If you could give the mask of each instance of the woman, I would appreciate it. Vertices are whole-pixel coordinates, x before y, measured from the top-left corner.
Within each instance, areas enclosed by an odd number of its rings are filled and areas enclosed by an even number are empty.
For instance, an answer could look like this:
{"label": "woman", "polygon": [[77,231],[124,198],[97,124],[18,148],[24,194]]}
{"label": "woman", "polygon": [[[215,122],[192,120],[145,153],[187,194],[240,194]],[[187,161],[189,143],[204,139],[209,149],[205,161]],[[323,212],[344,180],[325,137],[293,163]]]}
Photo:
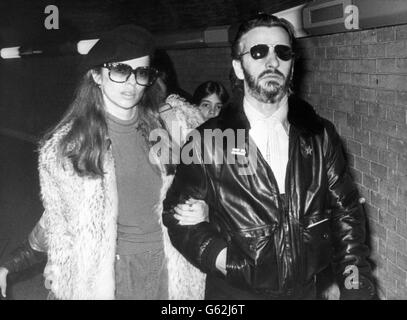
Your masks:
{"label": "woman", "polygon": [[[173,277],[168,271],[175,254],[167,255],[169,244],[161,223],[161,201],[172,178],[166,176],[175,170],[170,164],[149,160],[159,157],[151,153],[153,143],[149,138],[152,131],[164,127],[164,123],[159,117],[155,98],[158,88],[155,82],[157,71],[150,67],[150,58],[154,50],[152,36],[145,29],[129,25],[119,27],[101,37],[85,58],[81,66],[84,75],[76,93],[75,99],[59,124],[45,136],[40,146],[39,167],[41,193],[45,210],[43,215],[31,233],[27,244],[18,250],[0,269],[0,287],[4,296],[7,273],[18,271],[44,258],[46,252],[47,263],[44,273],[46,286],[50,291],[49,299],[166,299],[170,296],[178,297],[177,288],[170,282]],[[196,200],[190,199],[175,209],[182,224],[195,224],[205,220],[204,205]],[[203,293],[191,289],[192,298],[202,297]],[[192,265],[186,268],[199,273]],[[194,279],[182,283],[192,283]]]}
{"label": "woman", "polygon": [[222,108],[227,102],[229,98],[227,91],[222,84],[214,81],[207,81],[198,86],[195,91],[193,95],[192,102],[198,106],[205,119],[205,121],[211,118],[218,116]]}

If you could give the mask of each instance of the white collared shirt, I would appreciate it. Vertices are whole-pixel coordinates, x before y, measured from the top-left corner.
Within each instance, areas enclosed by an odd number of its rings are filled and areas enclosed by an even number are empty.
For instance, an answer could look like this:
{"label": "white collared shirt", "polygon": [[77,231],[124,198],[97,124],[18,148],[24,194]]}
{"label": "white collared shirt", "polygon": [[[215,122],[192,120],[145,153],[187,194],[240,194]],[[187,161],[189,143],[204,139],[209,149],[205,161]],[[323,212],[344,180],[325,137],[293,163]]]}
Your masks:
{"label": "white collared shirt", "polygon": [[289,124],[287,119],[288,109],[288,100],[286,95],[280,102],[280,108],[269,117],[265,117],[250,104],[249,101],[245,98],[243,103],[244,111],[247,117],[251,127],[249,132],[250,136],[256,144],[268,164],[271,168],[276,179],[280,193],[285,193],[285,181],[286,169],[288,161],[289,135]]}

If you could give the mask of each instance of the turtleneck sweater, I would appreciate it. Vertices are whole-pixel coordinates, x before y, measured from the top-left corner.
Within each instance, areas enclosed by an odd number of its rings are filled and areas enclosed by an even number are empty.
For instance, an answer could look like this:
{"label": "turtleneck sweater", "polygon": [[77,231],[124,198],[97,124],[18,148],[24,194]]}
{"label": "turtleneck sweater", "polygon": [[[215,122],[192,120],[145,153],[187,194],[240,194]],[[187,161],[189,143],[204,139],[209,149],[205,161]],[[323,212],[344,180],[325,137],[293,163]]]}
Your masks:
{"label": "turtleneck sweater", "polygon": [[149,162],[148,155],[145,151],[145,142],[143,137],[137,129],[137,115],[129,120],[123,120],[107,113],[107,121],[109,137],[111,139],[113,155],[115,162],[115,170],[117,182],[118,198],[118,227],[117,254],[134,254],[157,249],[163,246],[162,239],[161,228],[159,223],[158,215],[153,211],[159,200],[161,184],[161,178],[159,174]]}

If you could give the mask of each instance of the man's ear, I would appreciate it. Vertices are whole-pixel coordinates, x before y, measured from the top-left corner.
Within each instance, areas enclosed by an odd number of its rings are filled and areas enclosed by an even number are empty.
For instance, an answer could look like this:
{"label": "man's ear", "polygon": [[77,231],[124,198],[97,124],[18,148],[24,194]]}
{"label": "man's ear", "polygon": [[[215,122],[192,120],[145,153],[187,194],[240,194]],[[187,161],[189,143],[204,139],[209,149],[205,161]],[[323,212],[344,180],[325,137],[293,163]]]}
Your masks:
{"label": "man's ear", "polygon": [[92,77],[95,82],[98,86],[100,86],[102,82],[102,76],[101,72],[99,73],[94,70],[91,70]]}
{"label": "man's ear", "polygon": [[236,77],[240,80],[244,80],[244,75],[243,71],[242,64],[241,60],[234,59],[233,61],[232,59],[232,64]]}

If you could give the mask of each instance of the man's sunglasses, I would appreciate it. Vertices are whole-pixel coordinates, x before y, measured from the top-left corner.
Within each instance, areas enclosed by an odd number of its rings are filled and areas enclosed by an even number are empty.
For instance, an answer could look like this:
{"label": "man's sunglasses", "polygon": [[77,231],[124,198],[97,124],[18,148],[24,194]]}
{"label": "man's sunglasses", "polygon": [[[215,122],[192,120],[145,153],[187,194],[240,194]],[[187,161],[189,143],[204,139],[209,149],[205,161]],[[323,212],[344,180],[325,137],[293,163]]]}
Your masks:
{"label": "man's sunglasses", "polygon": [[158,74],[157,70],[151,67],[137,67],[136,69],[132,69],[130,65],[119,63],[105,63],[102,67],[109,69],[109,77],[111,81],[118,83],[125,83],[130,77],[133,73],[135,76],[136,83],[142,86],[148,86],[152,85],[157,78]]}
{"label": "man's sunglasses", "polygon": [[256,60],[264,58],[269,54],[269,48],[274,48],[275,53],[278,58],[284,61],[288,61],[294,57],[294,53],[291,47],[287,45],[277,44],[278,45],[258,44],[250,48],[250,50],[239,55],[242,56],[249,53],[250,53],[251,57]]}

